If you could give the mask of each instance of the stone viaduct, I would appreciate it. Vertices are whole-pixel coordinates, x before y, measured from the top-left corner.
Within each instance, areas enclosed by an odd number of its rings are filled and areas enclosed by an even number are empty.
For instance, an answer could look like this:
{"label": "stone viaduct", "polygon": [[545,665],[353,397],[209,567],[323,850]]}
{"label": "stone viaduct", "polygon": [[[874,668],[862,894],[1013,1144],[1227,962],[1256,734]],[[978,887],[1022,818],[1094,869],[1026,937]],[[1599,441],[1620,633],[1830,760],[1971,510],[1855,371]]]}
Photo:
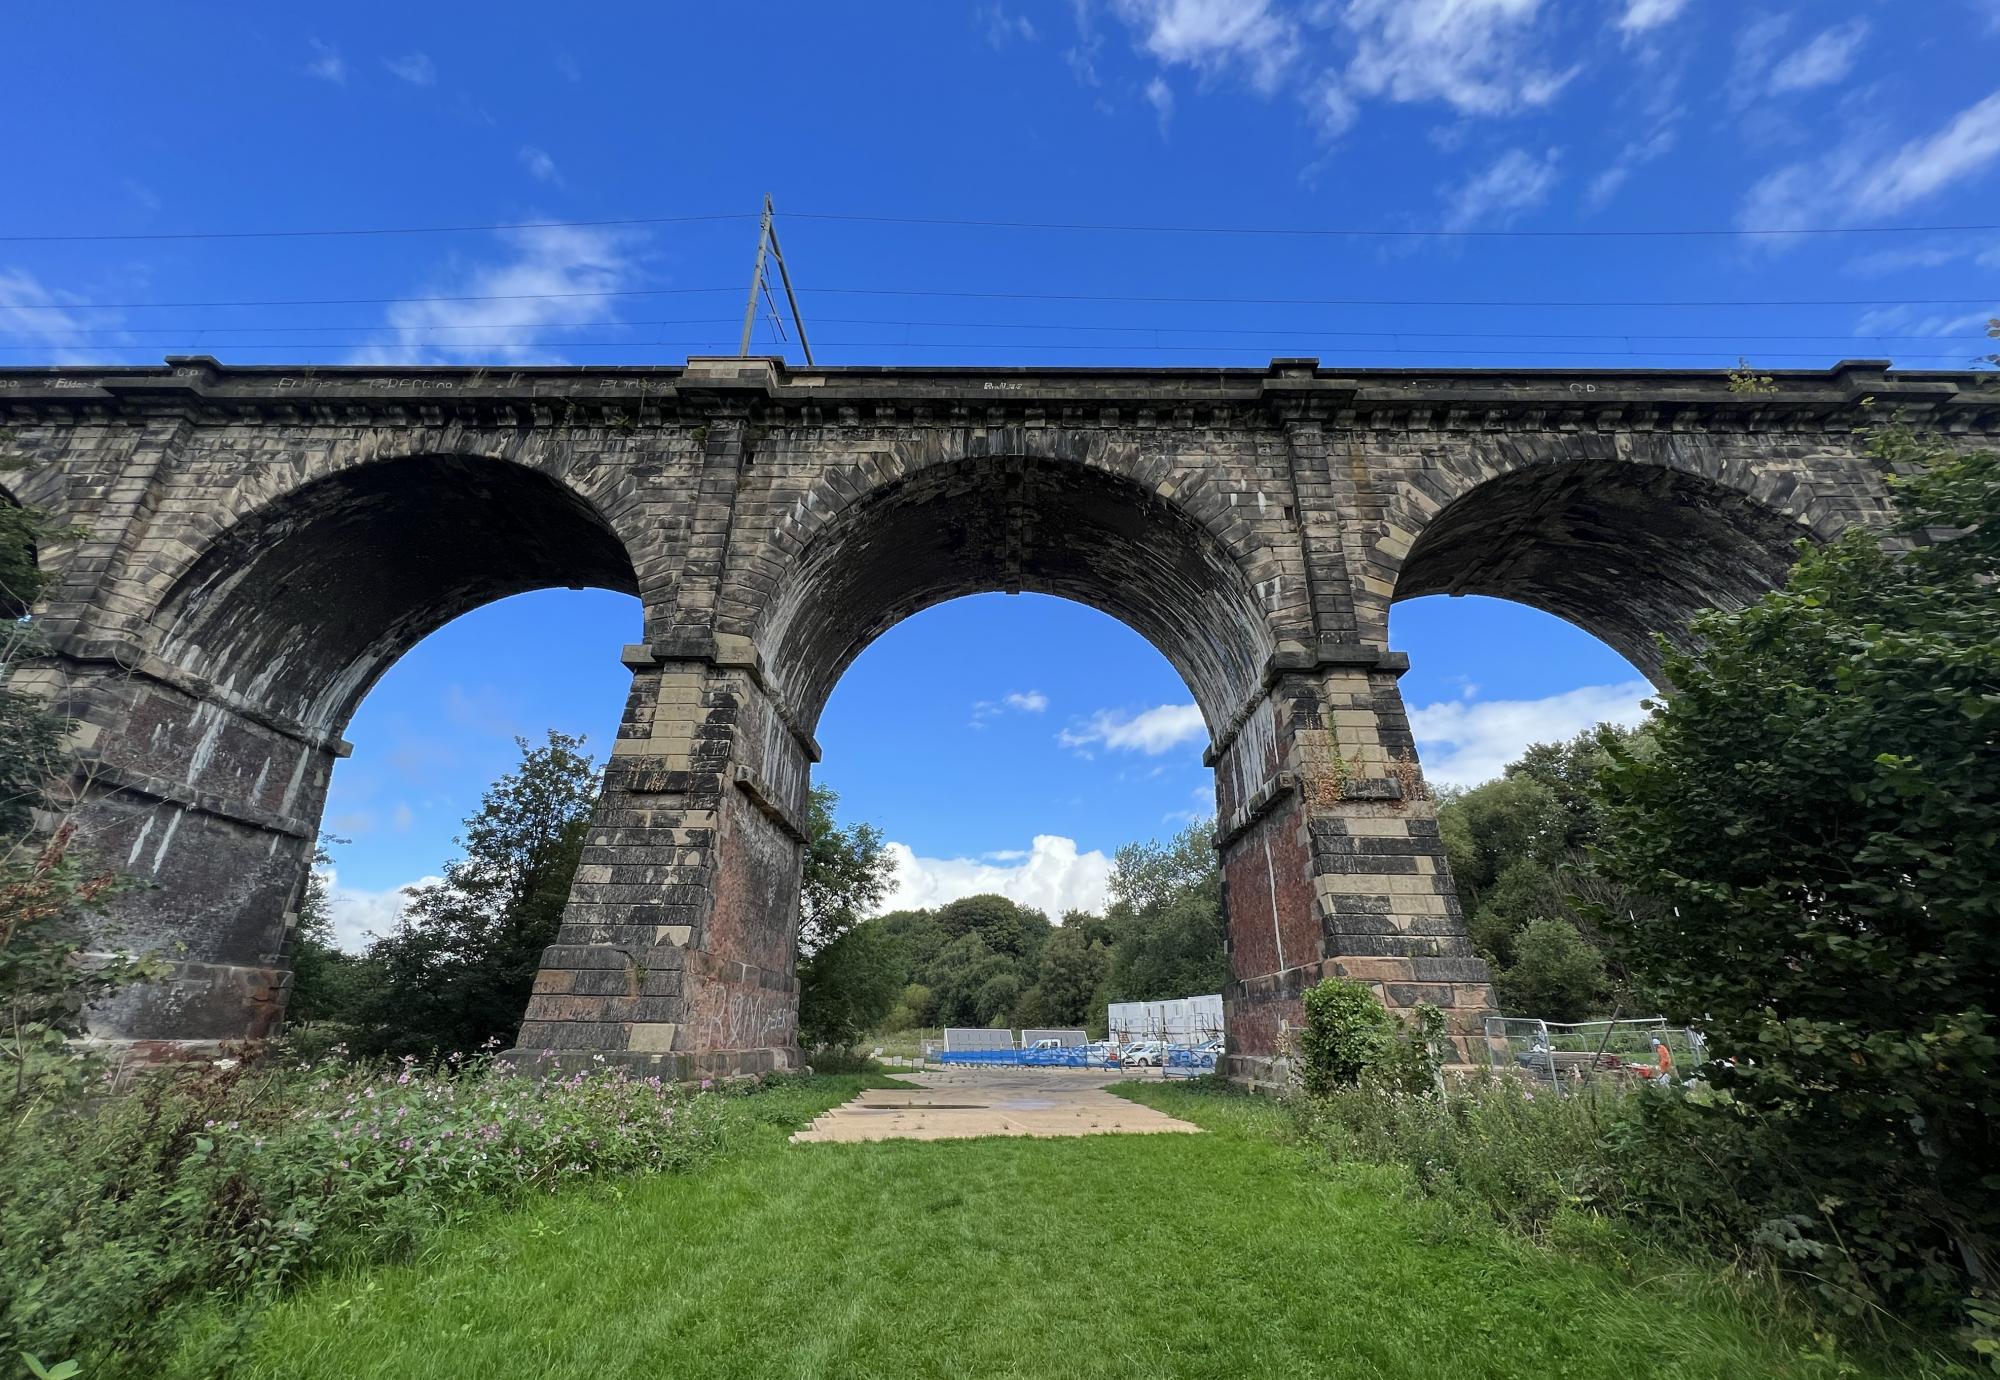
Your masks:
{"label": "stone viaduct", "polygon": [[54,578],[38,611],[55,656],[22,672],[75,718],[74,814],[94,856],[153,885],[122,894],[116,941],[170,958],[173,975],[96,1011],[95,1033],[153,1057],[271,1033],[284,1014],[289,939],[342,730],[374,679],[430,630],[487,601],[546,586],[601,586],[639,596],[645,640],[622,649],[632,686],[558,941],[547,951],[518,1045],[683,1076],[763,1070],[795,1062],[796,936],[804,804],[818,714],[845,667],[883,630],[922,608],[975,591],[1041,591],[1097,606],[1148,637],[1185,678],[1210,732],[1234,978],[1225,993],[1232,1071],[1253,1076],[1273,1052],[1305,986],[1334,971],[1378,984],[1391,1005],[1437,1002],[1466,1036],[1490,1001],[1486,970],[1468,947],[1385,638],[1393,600],[1435,593],[1500,595],[1564,616],[1657,675],[1653,632],[1675,637],[1696,608],[1745,602],[1781,579],[1795,543],[1881,518],[1886,492],[1855,431],[1893,411],[1943,431],[1996,430],[1996,399],[1968,374],[1890,372],[1882,361],[1775,375],[1773,392],[1735,394],[1719,372],[1346,371],[1288,358],[1261,369],[796,369],[774,359],[692,358],[683,368],[237,368],[183,356],[161,366],[0,370],[0,416],[16,499],[50,509],[81,534],[38,555]]}

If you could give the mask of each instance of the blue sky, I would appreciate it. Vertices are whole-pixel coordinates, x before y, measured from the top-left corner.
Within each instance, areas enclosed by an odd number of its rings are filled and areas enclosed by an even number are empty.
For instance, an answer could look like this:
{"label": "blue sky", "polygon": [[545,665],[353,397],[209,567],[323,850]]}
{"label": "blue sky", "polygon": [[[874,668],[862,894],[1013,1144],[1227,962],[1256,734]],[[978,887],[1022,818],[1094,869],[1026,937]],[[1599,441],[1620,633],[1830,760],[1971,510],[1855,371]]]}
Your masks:
{"label": "blue sky", "polygon": [[[1849,356],[1947,368],[1979,354],[2000,293],[2000,231],[1994,172],[2000,160],[2000,0],[1800,0],[1105,0],[1009,5],[927,2],[859,6],[529,6],[443,7],[44,8],[11,15],[0,71],[13,195],[0,204],[0,361],[131,361],[196,351],[234,361],[663,361],[734,349],[759,197],[770,191],[822,362],[1243,364],[1303,353],[1350,365],[1824,365]],[[900,898],[927,901],[990,885],[1050,907],[1092,902],[1117,844],[1172,829],[1207,796],[1185,688],[1150,647],[1102,615],[1051,600],[988,595],[943,606],[891,630],[849,671],[821,723],[826,778],[901,849]],[[380,924],[395,886],[433,872],[518,731],[585,730],[601,750],[625,693],[617,646],[635,636],[635,606],[608,593],[549,591],[475,611],[407,656],[361,708],[329,808],[348,925]],[[1429,770],[1438,780],[1476,781],[1529,741],[1636,711],[1632,669],[1584,635],[1533,612],[1470,598],[1402,606],[1393,627]],[[413,229],[428,233],[201,237],[219,232]],[[1160,225],[1343,233],[1186,234]],[[760,321],[757,349],[799,356]]]}

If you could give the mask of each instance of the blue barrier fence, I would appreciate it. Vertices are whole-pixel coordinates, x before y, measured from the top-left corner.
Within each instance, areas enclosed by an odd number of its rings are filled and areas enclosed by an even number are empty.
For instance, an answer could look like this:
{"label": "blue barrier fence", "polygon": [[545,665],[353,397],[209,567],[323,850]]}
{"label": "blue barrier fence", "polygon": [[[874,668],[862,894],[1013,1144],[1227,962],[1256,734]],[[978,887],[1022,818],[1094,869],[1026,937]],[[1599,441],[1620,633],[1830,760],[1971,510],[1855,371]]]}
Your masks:
{"label": "blue barrier fence", "polygon": [[[937,1063],[949,1065],[980,1066],[1102,1068],[1118,1068],[1120,1064],[1088,1046],[1072,1046],[1053,1049],[998,1049],[945,1051],[934,1056]],[[1166,1077],[1196,1077],[1215,1072],[1217,1057],[1213,1051],[1200,1046],[1171,1046],[1166,1051],[1161,1070]]]}

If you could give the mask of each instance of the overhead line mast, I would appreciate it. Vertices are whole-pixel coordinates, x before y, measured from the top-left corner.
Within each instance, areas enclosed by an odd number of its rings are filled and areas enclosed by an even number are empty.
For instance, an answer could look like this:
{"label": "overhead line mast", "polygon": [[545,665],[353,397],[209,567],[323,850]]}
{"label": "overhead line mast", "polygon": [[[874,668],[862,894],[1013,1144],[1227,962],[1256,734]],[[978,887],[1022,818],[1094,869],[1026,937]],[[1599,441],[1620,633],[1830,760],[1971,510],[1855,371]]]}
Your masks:
{"label": "overhead line mast", "polygon": [[794,324],[798,332],[807,366],[815,364],[786,263],[775,232],[773,203],[769,193],[764,196],[751,286],[742,328],[739,357],[748,357],[760,290],[768,300],[770,294],[766,274],[767,248],[770,258],[775,260]]}

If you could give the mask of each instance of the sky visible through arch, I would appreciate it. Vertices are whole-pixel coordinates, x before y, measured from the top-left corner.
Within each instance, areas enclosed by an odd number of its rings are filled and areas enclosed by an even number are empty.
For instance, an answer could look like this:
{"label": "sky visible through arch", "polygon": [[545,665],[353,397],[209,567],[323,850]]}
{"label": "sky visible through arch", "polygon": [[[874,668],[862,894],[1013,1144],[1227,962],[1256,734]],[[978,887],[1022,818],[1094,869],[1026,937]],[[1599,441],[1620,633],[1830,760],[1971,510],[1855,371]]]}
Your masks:
{"label": "sky visible through arch", "polygon": [[[771,191],[820,359],[832,363],[1250,365],[1301,354],[1349,366],[1824,366],[1851,356],[1954,368],[1991,349],[1983,326],[2000,308],[2000,0],[1052,0],[1048,3],[731,6],[453,7],[31,8],[10,15],[0,63],[12,196],[0,200],[0,363],[140,362],[200,352],[234,363],[668,362],[736,348],[758,198]],[[1202,782],[1185,689],[1146,644],[1101,616],[1038,599],[988,596],[943,607],[894,629],[851,670],[822,724],[826,779],[908,851],[906,896],[988,881],[1052,907],[1080,900],[1118,842],[1170,829]],[[510,734],[561,725],[608,744],[637,613],[613,595],[552,592],[477,611],[416,649],[363,705],[329,813],[352,923],[448,857],[455,824],[511,755]],[[1630,710],[1640,693],[1630,668],[1579,632],[1512,606],[1434,599],[1399,608],[1393,640],[1414,658],[1405,689],[1432,776],[1475,780],[1525,741]],[[755,349],[800,357],[760,319]]]}

